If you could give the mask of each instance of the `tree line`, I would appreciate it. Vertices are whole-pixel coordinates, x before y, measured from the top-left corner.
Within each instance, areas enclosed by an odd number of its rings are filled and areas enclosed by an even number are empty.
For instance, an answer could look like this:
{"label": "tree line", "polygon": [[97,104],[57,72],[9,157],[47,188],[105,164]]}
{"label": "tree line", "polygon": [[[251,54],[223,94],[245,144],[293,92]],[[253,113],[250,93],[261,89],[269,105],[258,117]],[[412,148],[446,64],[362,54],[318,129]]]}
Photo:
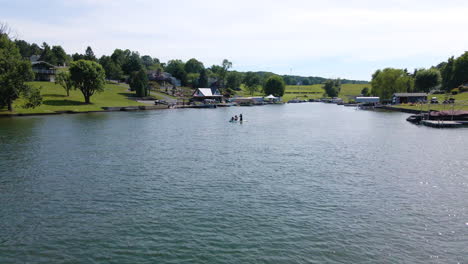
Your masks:
{"label": "tree line", "polygon": [[387,68],[374,72],[371,83],[372,87],[371,94],[379,97],[385,100],[391,99],[393,93],[404,92],[422,92],[426,93],[431,92],[457,93],[460,86],[463,86],[468,83],[468,51],[456,58],[452,56],[446,61],[440,63],[427,69],[416,69],[411,73],[406,69]]}

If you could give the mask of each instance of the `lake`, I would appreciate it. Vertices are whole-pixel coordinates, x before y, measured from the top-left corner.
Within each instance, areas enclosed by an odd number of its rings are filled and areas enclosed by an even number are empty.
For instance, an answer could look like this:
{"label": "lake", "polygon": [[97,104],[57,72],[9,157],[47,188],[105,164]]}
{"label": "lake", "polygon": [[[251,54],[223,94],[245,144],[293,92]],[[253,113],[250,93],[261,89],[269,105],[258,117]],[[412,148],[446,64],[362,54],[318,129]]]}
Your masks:
{"label": "lake", "polygon": [[[360,111],[353,108],[321,103],[296,104],[208,109],[191,109],[6,118],[0,118],[0,263],[468,263],[468,129],[439,129],[417,126],[405,121],[408,113]],[[243,124],[227,122],[231,116],[242,113],[244,117]]]}

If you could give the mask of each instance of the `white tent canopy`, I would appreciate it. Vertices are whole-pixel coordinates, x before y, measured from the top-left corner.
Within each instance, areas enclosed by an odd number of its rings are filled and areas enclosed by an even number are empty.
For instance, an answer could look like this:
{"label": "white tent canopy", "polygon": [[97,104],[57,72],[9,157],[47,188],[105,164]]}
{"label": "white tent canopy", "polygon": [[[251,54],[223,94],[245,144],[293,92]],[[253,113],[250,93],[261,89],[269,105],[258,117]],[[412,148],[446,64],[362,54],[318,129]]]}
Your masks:
{"label": "white tent canopy", "polygon": [[276,97],[271,94],[268,96],[264,98],[269,99],[276,99],[279,97]]}

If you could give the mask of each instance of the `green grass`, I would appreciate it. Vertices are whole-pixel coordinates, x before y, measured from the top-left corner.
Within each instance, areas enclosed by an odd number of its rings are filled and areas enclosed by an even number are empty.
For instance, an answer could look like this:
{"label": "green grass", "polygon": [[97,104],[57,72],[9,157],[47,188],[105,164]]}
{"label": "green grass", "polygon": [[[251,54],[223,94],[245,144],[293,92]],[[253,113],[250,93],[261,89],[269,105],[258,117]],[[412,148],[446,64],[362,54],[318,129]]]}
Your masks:
{"label": "green grass", "polygon": [[[286,101],[294,99],[316,99],[323,98],[324,91],[321,84],[317,84],[313,85],[303,86],[298,86],[292,85],[286,86],[285,94],[283,97],[283,101]],[[370,84],[343,84],[339,93],[338,97],[342,98],[345,102],[349,101],[360,95],[363,88],[366,87],[371,88]]]}
{"label": "green grass", "polygon": [[369,84],[343,84],[340,92],[338,97],[342,98],[345,102],[348,102],[353,99],[357,96],[360,96],[361,94],[362,89],[366,87],[370,89],[369,90],[371,89],[371,85]]}
{"label": "green grass", "polygon": [[83,94],[78,90],[72,90],[69,97],[66,96],[66,91],[60,86],[50,82],[31,82],[27,84],[37,87],[42,87],[41,92],[43,99],[42,105],[33,109],[22,109],[23,100],[21,98],[15,101],[13,105],[13,112],[9,112],[5,109],[0,109],[0,115],[16,114],[20,113],[24,114],[43,113],[52,113],[58,111],[73,111],[77,112],[96,111],[102,110],[102,107],[133,106],[146,105],[129,99],[127,98],[134,96],[136,92],[129,92],[125,86],[110,84],[106,84],[103,92],[97,93],[91,97],[91,104],[85,104]]}

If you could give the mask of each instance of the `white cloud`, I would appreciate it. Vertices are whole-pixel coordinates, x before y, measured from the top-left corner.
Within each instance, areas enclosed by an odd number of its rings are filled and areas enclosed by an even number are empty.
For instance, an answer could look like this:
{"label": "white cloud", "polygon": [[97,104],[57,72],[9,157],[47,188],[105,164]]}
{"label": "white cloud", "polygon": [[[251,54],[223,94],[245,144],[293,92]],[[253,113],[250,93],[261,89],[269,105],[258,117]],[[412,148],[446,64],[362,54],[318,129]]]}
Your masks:
{"label": "white cloud", "polygon": [[[20,18],[15,14],[2,14],[24,39],[37,42],[45,41],[51,44],[61,44],[69,52],[83,52],[89,44],[97,54],[109,54],[116,48],[128,48],[166,60],[174,58],[188,59],[192,57],[199,58],[207,64],[219,63],[223,58],[229,58],[237,65],[292,65],[297,61],[311,61],[312,70],[321,66],[313,62],[328,57],[365,62],[391,61],[423,56],[446,57],[462,53],[468,41],[468,35],[462,34],[468,25],[465,15],[468,10],[468,4],[463,1],[408,1],[396,0],[384,2],[363,0],[353,1],[303,1],[299,0],[283,1],[255,1],[251,0],[225,1],[202,0],[198,1],[155,1],[135,0],[131,2],[120,0],[71,0],[63,3],[63,12],[72,15],[58,21],[46,18],[38,20]],[[75,8],[87,10],[78,16],[72,16]],[[338,71],[328,75],[341,75]]]}

